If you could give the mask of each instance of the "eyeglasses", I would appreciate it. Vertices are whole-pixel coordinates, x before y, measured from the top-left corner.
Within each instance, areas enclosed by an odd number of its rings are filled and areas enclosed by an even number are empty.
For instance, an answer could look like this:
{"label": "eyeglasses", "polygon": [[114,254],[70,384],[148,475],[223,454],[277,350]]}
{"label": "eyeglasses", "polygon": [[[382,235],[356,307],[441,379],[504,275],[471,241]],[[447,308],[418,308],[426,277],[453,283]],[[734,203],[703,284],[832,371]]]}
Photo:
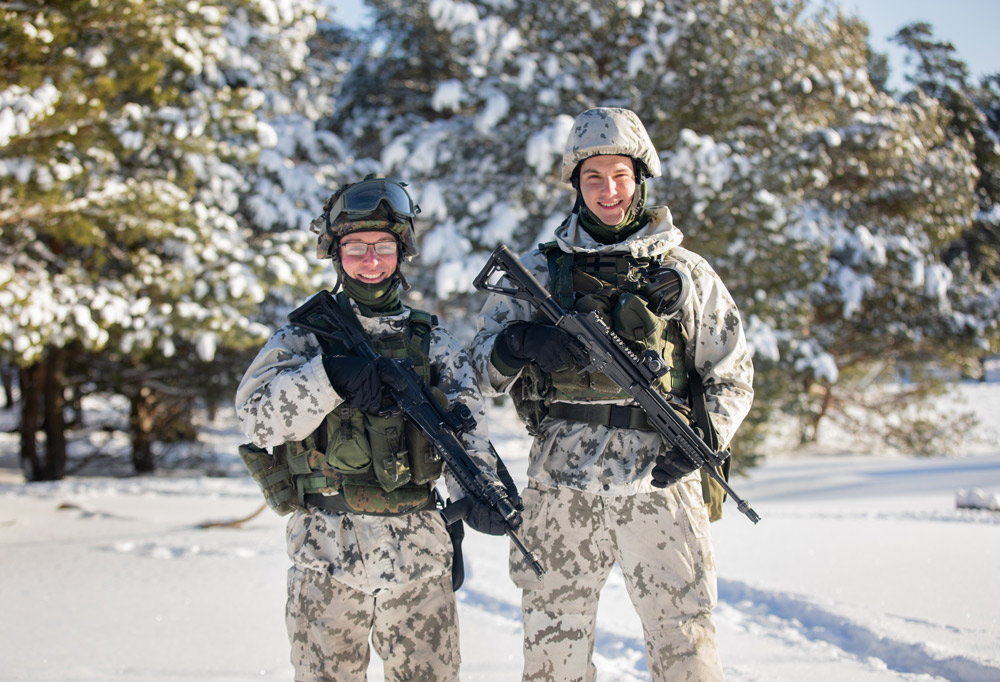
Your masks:
{"label": "eyeglasses", "polygon": [[383,179],[369,179],[357,183],[347,188],[339,198],[331,211],[331,215],[337,215],[337,209],[352,219],[368,216],[384,202],[391,217],[413,218],[420,212],[420,208],[412,200],[404,188],[405,184]]}
{"label": "eyeglasses", "polygon": [[364,257],[368,254],[369,248],[374,249],[376,255],[385,257],[397,254],[398,247],[396,241],[381,241],[371,244],[360,242],[341,243],[340,247],[343,255],[354,257]]}

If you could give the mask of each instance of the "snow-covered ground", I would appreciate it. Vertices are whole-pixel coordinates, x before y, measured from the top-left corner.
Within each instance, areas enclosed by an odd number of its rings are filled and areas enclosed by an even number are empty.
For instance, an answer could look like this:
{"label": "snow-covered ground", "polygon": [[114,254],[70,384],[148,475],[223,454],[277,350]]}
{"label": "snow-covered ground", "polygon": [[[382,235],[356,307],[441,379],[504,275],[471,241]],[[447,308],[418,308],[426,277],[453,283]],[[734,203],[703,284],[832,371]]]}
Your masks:
{"label": "snow-covered ground", "polygon": [[[713,526],[719,569],[720,604],[716,612],[727,679],[731,682],[883,682],[893,680],[998,682],[1000,675],[1000,511],[960,508],[958,501],[995,501],[1000,493],[1000,384],[964,383],[956,390],[981,423],[963,438],[960,456],[920,458],[885,454],[845,454],[837,438],[828,436],[814,455],[777,455],[733,485],[764,518],[756,527],[727,503],[724,519]],[[249,516],[259,505],[258,491],[234,454],[239,440],[230,411],[203,433],[205,451],[214,462],[212,475],[174,469],[148,477],[79,476],[54,484],[22,484],[16,466],[17,436],[0,433],[0,681],[73,682],[124,680],[131,682],[293,680],[283,619],[285,577],[284,520],[267,510],[239,527],[202,528],[200,524]],[[506,541],[469,532],[466,539],[467,580],[459,595],[464,680],[511,682],[521,678],[519,593],[506,576]],[[616,571],[602,594],[595,657],[601,682],[647,680],[640,627]],[[491,408],[492,440],[521,484],[529,445],[508,408]],[[375,660],[369,679],[383,679]],[[0,412],[4,425],[13,425],[13,414]]]}

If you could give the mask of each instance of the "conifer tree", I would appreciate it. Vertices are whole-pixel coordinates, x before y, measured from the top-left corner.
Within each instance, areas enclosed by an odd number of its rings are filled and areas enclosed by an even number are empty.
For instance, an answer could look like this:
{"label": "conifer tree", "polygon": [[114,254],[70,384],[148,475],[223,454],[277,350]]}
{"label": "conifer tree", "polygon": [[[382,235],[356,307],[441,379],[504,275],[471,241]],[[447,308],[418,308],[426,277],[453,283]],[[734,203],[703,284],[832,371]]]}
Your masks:
{"label": "conifer tree", "polygon": [[804,0],[705,2],[682,0],[615,3],[512,0],[508,2],[436,0],[412,3],[372,0],[376,18],[371,41],[345,80],[345,89],[368,83],[364,98],[343,93],[352,106],[330,123],[358,152],[379,160],[384,171],[414,182],[424,210],[423,272],[416,288],[431,290],[438,311],[459,319],[466,306],[476,307],[470,284],[488,250],[501,241],[525,249],[546,238],[572,205],[572,192],[558,181],[559,159],[572,117],[587,107],[620,105],[635,109],[646,124],[664,162],[664,177],[651,183],[652,202],[669,204],[689,247],[706,255],[730,287],[746,317],[759,369],[758,400],[750,419],[765,424],[773,410],[800,413],[813,423],[840,400],[831,387],[855,380],[886,355],[903,359],[948,348],[960,355],[982,340],[985,324],[966,305],[968,291],[944,257],[944,248],[969,226],[974,207],[975,167],[969,143],[946,134],[945,110],[933,97],[896,101],[874,84],[867,65],[872,62],[865,25],[830,6],[815,7]]}
{"label": "conifer tree", "polygon": [[1000,122],[1000,74],[985,76],[977,86],[971,82],[966,64],[959,58],[952,44],[935,40],[930,25],[918,23],[903,28],[895,36],[896,42],[908,49],[915,59],[916,69],[906,78],[915,90],[904,96],[908,101],[930,96],[943,106],[946,115],[942,122],[945,134],[950,139],[970,141],[977,174],[974,199],[977,208],[971,220],[949,245],[944,257],[956,275],[969,277],[973,280],[966,283],[966,302],[972,316],[985,324],[984,334],[994,353],[1000,348],[1000,337],[997,320],[1000,316],[1000,305],[995,294],[1000,277]]}
{"label": "conifer tree", "polygon": [[[217,356],[258,343],[268,329],[253,319],[277,297],[284,304],[289,289],[304,290],[313,272],[305,253],[308,240],[300,222],[314,211],[321,184],[283,176],[291,161],[262,152],[282,144],[275,126],[302,111],[309,82],[297,83],[320,12],[317,3],[227,2],[197,4],[179,0],[90,2],[65,1],[6,3],[0,10],[0,179],[0,298],[6,313],[0,339],[3,356],[23,368],[64,366],[67,348],[89,356],[92,385],[125,394],[132,403],[133,454],[137,470],[151,470],[157,406],[188,401],[201,390],[199,377]],[[48,465],[32,454],[38,421],[22,426],[26,459],[36,463],[30,477],[59,478],[65,452],[47,452]],[[55,396],[65,393],[51,371],[37,382],[22,382],[22,388],[47,385]],[[44,420],[59,432],[62,409],[48,400]],[[273,179],[263,200],[252,183]],[[262,237],[250,241],[241,214]],[[296,223],[296,233],[272,229],[284,223]]]}

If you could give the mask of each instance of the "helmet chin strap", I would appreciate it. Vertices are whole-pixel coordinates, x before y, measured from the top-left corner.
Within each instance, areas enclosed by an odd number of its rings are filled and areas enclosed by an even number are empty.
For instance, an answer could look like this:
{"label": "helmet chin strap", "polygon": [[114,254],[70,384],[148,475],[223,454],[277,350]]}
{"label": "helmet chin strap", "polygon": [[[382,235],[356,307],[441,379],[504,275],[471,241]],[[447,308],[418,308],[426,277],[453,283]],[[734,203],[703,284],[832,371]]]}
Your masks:
{"label": "helmet chin strap", "polygon": [[402,273],[398,268],[394,274],[394,276],[399,280],[399,286],[401,286],[403,291],[409,291],[411,288],[411,286],[405,278]]}
{"label": "helmet chin strap", "polygon": [[632,158],[636,186],[630,206],[629,213],[632,219],[639,217],[643,211],[647,197],[647,187],[646,183],[647,173],[644,165],[640,160]]}

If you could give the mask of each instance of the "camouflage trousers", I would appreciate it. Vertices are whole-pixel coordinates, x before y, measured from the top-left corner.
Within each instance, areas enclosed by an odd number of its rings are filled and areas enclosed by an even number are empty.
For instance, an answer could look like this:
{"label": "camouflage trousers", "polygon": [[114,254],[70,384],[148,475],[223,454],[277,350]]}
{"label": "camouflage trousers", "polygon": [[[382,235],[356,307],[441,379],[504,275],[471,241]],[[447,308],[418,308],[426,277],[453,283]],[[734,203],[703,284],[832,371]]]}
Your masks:
{"label": "camouflage trousers", "polygon": [[642,622],[648,670],[654,682],[686,680],[713,682],[724,680],[712,611],[717,601],[716,573],[707,514],[697,474],[665,490],[620,497],[600,496],[568,488],[543,488],[531,483],[523,492],[524,510],[523,542],[537,550],[547,571],[541,579],[524,566],[520,553],[512,549],[510,559],[511,577],[522,590],[522,611],[524,627],[524,657],[523,682],[594,682],[597,672],[592,660],[599,593],[616,561],[621,567],[630,598]]}
{"label": "camouflage trousers", "polygon": [[377,517],[314,511],[293,513],[288,525],[288,545],[293,564],[289,571],[286,618],[296,682],[365,682],[370,656],[369,642],[384,664],[386,682],[457,682],[460,662],[459,633],[455,595],[451,583],[451,542],[441,516],[437,512],[419,513],[398,517]]}
{"label": "camouflage trousers", "polygon": [[365,594],[314,570],[292,567],[288,572],[289,596],[286,606],[286,620],[292,649],[291,656],[297,682],[366,682],[369,659],[369,635],[376,654],[383,660],[386,682],[457,682],[460,661],[457,616],[450,575],[439,575],[395,588],[378,590],[377,595]]}

